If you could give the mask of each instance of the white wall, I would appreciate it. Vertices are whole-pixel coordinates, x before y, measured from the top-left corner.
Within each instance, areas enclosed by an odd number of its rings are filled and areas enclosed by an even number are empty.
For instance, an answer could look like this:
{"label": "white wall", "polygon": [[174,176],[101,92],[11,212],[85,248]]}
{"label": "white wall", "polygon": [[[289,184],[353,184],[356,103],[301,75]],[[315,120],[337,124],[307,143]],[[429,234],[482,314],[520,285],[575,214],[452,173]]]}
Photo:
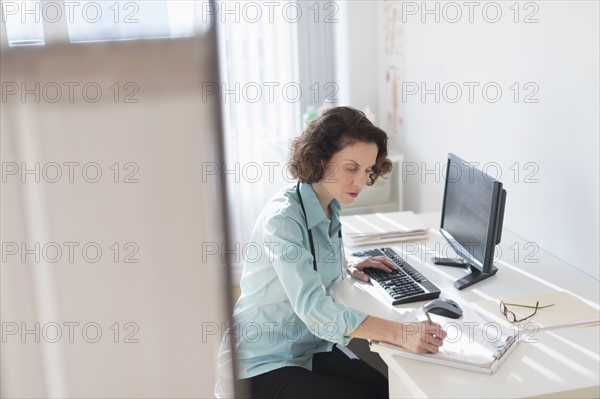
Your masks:
{"label": "white wall", "polygon": [[[426,15],[422,22],[422,2],[405,2],[404,10],[401,2],[378,2],[378,17],[375,25],[355,24],[355,35],[370,36],[378,48],[379,69],[363,71],[363,76],[370,73],[378,76],[379,118],[385,128],[395,133],[391,145],[404,153],[405,208],[417,211],[432,211],[441,209],[443,189],[441,171],[448,152],[453,152],[471,162],[479,162],[493,176],[499,176],[508,191],[505,227],[554,255],[595,277],[599,278],[599,126],[598,121],[599,63],[599,2],[533,2],[527,9],[519,2],[519,22],[515,24],[512,2],[500,2],[502,16],[496,24],[486,21],[482,9],[488,2],[480,2],[473,14],[473,23],[469,23],[468,8],[462,7],[462,19],[456,23],[449,23],[455,16],[455,9],[446,8],[447,14],[443,13],[445,2],[431,2],[426,6],[431,10],[438,4],[441,19],[436,23],[434,15]],[[421,99],[420,95],[409,95],[402,102],[402,89],[414,84],[433,89],[436,81],[441,86],[454,81],[463,88],[462,97],[457,103],[450,103],[456,92],[449,91],[436,102],[433,93]],[[395,63],[399,76],[398,107],[403,123],[395,128],[388,117],[391,98],[383,77],[391,63]],[[386,48],[385,28],[394,8],[398,19],[406,18],[399,25],[392,56]],[[487,102],[482,95],[482,86],[489,82],[499,85],[503,93],[496,103]],[[473,102],[469,101],[466,82],[477,82]],[[524,97],[536,87],[540,89],[533,97],[538,103],[524,103]],[[360,51],[353,50],[346,61],[351,70]],[[518,82],[521,97],[514,102],[513,82]],[[356,78],[351,82],[365,90],[370,83]],[[488,8],[485,17],[491,20],[495,18],[494,8]],[[538,19],[538,23],[522,23],[526,15]],[[524,87],[529,81],[537,86]],[[403,11],[416,11],[415,16]]]}

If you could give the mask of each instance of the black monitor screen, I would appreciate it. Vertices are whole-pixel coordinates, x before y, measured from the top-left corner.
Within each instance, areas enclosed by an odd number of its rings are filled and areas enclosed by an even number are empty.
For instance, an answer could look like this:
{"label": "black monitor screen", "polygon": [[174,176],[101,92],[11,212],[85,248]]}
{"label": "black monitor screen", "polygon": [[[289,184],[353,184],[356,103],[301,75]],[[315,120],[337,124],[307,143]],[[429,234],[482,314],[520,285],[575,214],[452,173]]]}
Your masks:
{"label": "black monitor screen", "polygon": [[498,198],[502,184],[450,153],[446,173],[446,181],[441,228],[445,236],[459,255],[482,271],[493,256],[495,240],[496,219],[499,205]]}

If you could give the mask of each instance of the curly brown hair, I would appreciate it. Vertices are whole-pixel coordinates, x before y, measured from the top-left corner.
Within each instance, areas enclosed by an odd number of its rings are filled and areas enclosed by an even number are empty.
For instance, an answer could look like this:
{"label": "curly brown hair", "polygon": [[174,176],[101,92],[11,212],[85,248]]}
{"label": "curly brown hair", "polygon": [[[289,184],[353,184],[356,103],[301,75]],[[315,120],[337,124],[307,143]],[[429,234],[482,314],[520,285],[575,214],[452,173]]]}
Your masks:
{"label": "curly brown hair", "polygon": [[367,185],[373,185],[379,177],[390,172],[392,168],[392,163],[388,158],[388,137],[385,132],[371,123],[362,111],[349,107],[335,107],[327,110],[319,117],[311,121],[302,134],[294,140],[291,146],[289,168],[293,177],[304,183],[316,183],[324,177],[327,165],[334,154],[357,142],[372,143],[377,144],[378,152],[375,164],[369,176]]}

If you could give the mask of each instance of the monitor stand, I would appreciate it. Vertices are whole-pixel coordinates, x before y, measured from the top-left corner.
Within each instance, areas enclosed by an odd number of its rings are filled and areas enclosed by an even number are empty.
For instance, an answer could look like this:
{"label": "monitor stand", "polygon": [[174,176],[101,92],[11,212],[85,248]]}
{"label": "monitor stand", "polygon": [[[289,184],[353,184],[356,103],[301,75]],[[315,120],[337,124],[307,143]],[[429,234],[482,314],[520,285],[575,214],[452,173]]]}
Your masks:
{"label": "monitor stand", "polygon": [[494,275],[498,270],[493,264],[489,273],[485,273],[476,268],[472,264],[470,266],[471,273],[464,277],[454,282],[454,287],[460,290],[470,286],[488,278]]}
{"label": "monitor stand", "polygon": [[470,263],[462,261],[462,260],[455,258],[447,258],[433,257],[432,259],[432,263],[439,265],[455,267],[466,268],[470,267],[471,265]]}

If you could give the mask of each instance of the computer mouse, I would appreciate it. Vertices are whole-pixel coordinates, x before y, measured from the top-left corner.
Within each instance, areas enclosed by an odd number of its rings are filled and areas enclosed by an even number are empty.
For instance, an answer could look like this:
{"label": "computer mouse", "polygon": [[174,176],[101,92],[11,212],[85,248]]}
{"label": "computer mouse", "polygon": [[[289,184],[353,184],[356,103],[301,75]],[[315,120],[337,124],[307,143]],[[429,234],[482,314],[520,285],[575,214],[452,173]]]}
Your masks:
{"label": "computer mouse", "polygon": [[462,316],[463,312],[459,305],[451,299],[442,298],[438,298],[430,301],[423,306],[428,312],[450,318],[456,319]]}

